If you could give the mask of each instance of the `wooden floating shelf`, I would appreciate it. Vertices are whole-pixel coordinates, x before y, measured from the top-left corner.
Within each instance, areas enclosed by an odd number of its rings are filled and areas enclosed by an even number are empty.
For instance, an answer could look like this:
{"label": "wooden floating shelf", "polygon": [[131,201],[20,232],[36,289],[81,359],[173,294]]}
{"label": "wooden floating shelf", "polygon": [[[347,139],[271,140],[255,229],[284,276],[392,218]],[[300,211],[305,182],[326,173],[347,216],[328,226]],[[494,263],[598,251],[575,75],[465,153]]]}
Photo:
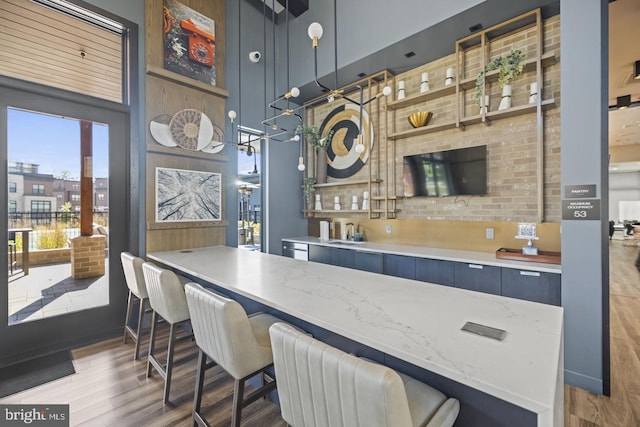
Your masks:
{"label": "wooden floating shelf", "polygon": [[326,210],[322,209],[324,210],[306,210],[303,212],[308,213],[318,214],[327,213],[337,213],[356,214],[367,214],[370,212],[367,210],[350,210],[346,209],[342,210]]}
{"label": "wooden floating shelf", "polygon": [[207,84],[170,71],[160,67],[149,65],[147,68],[147,74],[156,77],[202,91],[219,97],[226,98],[229,96],[229,92],[225,89]]}
{"label": "wooden floating shelf", "polygon": [[371,212],[374,213],[393,213],[391,214],[399,213],[400,211],[400,209],[387,209],[389,210],[381,209],[372,209]]}
{"label": "wooden floating shelf", "polygon": [[387,137],[392,140],[400,139],[404,138],[436,132],[441,131],[452,129],[456,127],[456,122],[446,122],[444,123],[424,126],[418,128],[410,129],[406,131],[390,134]]}
{"label": "wooden floating shelf", "polygon": [[381,196],[375,196],[371,197],[371,200],[381,201],[388,200],[397,200],[405,198],[402,196],[387,196],[389,197]]}
{"label": "wooden floating shelf", "polygon": [[[536,110],[537,104],[527,104],[521,105],[504,110],[492,111],[487,113],[485,117],[487,122],[526,114]],[[481,115],[462,118],[459,122],[464,126],[482,123],[483,120]],[[555,105],[555,98],[541,101],[541,107],[545,110]]]}
{"label": "wooden floating shelf", "polygon": [[318,184],[316,184],[313,186],[317,188],[330,187],[343,186],[354,185],[358,185],[369,184],[369,182],[374,183],[380,183],[383,181],[380,179],[374,179],[370,181],[366,180],[358,181],[338,182],[334,182]]}
{"label": "wooden floating shelf", "polygon": [[[541,58],[541,63],[543,67],[547,67],[556,63],[556,58],[555,54],[551,53],[546,53]],[[476,77],[465,79],[460,81],[460,88],[464,90],[474,89],[476,82]],[[492,70],[485,75],[485,81],[489,83],[495,82],[498,80],[499,70]],[[523,72],[534,71],[536,68],[537,58],[527,60],[524,64],[524,68]]]}
{"label": "wooden floating shelf", "polygon": [[561,264],[561,252],[541,251],[540,250],[538,255],[526,255],[521,252],[523,250],[507,248],[501,248],[496,251],[496,258],[513,260],[555,264]]}
{"label": "wooden floating shelf", "polygon": [[455,85],[451,85],[442,87],[437,89],[433,89],[415,96],[408,97],[397,101],[391,102],[387,104],[388,109],[393,110],[409,106],[439,98],[445,96],[455,94],[456,90]]}

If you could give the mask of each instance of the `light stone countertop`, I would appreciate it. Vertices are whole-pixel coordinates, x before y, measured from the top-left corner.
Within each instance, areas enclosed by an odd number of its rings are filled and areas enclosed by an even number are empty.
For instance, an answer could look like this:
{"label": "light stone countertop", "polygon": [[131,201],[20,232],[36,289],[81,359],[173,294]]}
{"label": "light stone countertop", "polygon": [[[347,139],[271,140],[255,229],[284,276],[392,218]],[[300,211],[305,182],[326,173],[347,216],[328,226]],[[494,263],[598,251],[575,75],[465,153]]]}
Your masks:
{"label": "light stone countertop", "polygon": [[[538,425],[561,425],[563,404],[563,308],[339,267],[228,247],[219,246],[181,251],[150,253],[148,258],[271,307],[293,316],[538,414]],[[459,330],[467,320],[508,331],[502,342]]]}
{"label": "light stone countertop", "polygon": [[284,238],[283,241],[302,243],[372,252],[385,253],[423,258],[443,260],[467,263],[476,263],[486,265],[560,274],[561,272],[561,265],[546,263],[531,262],[511,260],[496,258],[495,253],[491,253],[471,251],[437,248],[398,244],[369,242],[355,243],[337,243],[333,240],[325,241],[321,240],[317,237],[307,236]]}

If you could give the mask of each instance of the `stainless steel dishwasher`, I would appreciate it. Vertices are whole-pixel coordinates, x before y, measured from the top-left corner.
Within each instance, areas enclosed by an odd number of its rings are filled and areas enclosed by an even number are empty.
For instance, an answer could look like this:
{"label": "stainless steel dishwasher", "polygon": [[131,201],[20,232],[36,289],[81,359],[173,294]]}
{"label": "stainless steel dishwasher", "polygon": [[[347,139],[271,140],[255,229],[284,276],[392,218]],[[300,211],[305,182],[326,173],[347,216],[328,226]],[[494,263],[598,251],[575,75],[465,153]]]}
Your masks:
{"label": "stainless steel dishwasher", "polygon": [[283,256],[284,256],[296,259],[308,261],[308,244],[286,241],[282,241],[282,252]]}

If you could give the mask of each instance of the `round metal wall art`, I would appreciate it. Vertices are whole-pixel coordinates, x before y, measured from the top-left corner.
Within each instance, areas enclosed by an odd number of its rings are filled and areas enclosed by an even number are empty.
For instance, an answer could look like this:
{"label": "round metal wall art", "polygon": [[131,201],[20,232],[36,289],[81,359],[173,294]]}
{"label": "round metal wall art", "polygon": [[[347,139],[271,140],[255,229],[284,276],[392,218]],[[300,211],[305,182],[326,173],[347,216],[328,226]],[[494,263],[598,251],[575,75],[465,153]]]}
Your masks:
{"label": "round metal wall art", "polygon": [[327,115],[320,127],[320,133],[323,138],[333,129],[334,135],[331,144],[327,149],[328,165],[327,173],[330,177],[342,179],[352,176],[358,172],[366,163],[374,143],[374,130],[367,112],[363,110],[362,124],[364,137],[365,150],[361,153],[356,153],[356,139],[359,133],[359,119],[360,108],[357,104],[347,103],[336,108]]}
{"label": "round metal wall art", "polygon": [[162,114],[155,117],[150,121],[149,127],[151,135],[156,142],[167,147],[179,147],[193,151],[200,151],[210,154],[216,154],[222,151],[225,145],[224,138],[224,131],[219,127],[213,124],[206,114],[194,109],[183,109],[172,116],[167,114]]}
{"label": "round metal wall art", "polygon": [[187,150],[198,151],[210,144],[213,136],[213,125],[210,119],[206,115],[199,111],[194,109],[185,109],[176,113],[172,118],[169,127],[172,136],[177,145]]}

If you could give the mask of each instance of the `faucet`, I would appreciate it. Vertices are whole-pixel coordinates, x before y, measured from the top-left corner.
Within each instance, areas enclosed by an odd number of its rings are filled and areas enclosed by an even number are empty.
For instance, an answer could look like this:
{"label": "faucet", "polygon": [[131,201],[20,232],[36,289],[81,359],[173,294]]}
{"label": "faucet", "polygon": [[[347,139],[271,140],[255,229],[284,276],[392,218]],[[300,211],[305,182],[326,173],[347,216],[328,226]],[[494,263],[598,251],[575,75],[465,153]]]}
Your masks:
{"label": "faucet", "polygon": [[346,226],[351,226],[350,234],[349,232],[347,235],[347,240],[354,240],[355,238],[355,224],[350,222],[345,225]]}

